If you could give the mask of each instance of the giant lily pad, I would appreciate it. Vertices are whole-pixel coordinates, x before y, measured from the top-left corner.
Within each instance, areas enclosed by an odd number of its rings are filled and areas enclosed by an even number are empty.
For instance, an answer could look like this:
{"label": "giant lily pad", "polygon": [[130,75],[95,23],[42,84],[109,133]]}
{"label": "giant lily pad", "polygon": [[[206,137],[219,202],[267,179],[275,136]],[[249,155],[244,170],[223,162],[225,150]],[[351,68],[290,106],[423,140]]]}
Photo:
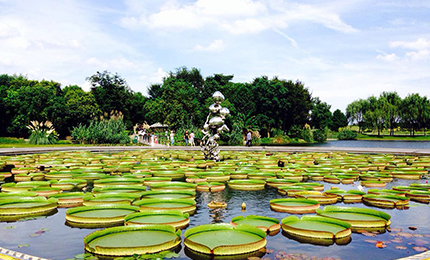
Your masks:
{"label": "giant lily pad", "polygon": [[196,184],[183,182],[163,182],[159,183],[153,183],[150,187],[151,190],[156,190],[158,191],[163,190],[180,190],[195,191],[196,189]]}
{"label": "giant lily pad", "polygon": [[353,231],[364,230],[385,230],[390,224],[390,215],[381,211],[366,208],[346,207],[327,206],[322,209],[317,209],[317,214],[321,216],[332,218],[344,221],[350,223]]}
{"label": "giant lily pad", "polygon": [[281,224],[280,226],[280,221],[278,219],[262,216],[253,215],[249,215],[245,217],[243,216],[239,216],[232,218],[230,224],[234,226],[240,224],[246,224],[251,225],[257,227],[266,232],[270,234],[274,234],[278,232],[280,230]]}
{"label": "giant lily pad", "polygon": [[299,199],[285,198],[282,198],[278,199],[274,199],[270,200],[270,206],[272,210],[280,212],[286,212],[292,214],[296,214],[315,213],[317,208],[321,207],[320,206],[319,202],[315,200],[307,199]]}
{"label": "giant lily pad", "polygon": [[139,207],[130,205],[118,204],[111,205],[106,205],[84,206],[68,209],[66,212],[66,220],[69,225],[79,227],[86,227],[90,228],[111,226],[116,225],[122,225],[124,222],[124,217],[127,215],[138,211]]}
{"label": "giant lily pad", "polygon": [[363,202],[370,205],[383,208],[402,208],[409,205],[409,198],[403,197],[404,196],[388,195],[382,195],[368,194],[363,196]]}
{"label": "giant lily pad", "polygon": [[247,179],[245,180],[232,180],[228,182],[228,186],[233,189],[240,190],[261,190],[265,188],[266,181],[265,180],[255,179]]}
{"label": "giant lily pad", "polygon": [[56,211],[57,207],[57,200],[53,198],[49,199],[43,197],[26,198],[18,198],[4,199],[0,200],[0,221],[10,221],[25,217],[46,215]]}
{"label": "giant lily pad", "polygon": [[199,182],[201,183],[197,183],[197,185],[196,190],[199,191],[212,192],[216,192],[221,191],[225,189],[225,184],[218,182]]}
{"label": "giant lily pad", "polygon": [[85,249],[89,252],[94,254],[106,256],[129,256],[137,254],[141,254],[154,253],[173,248],[179,245],[181,241],[181,231],[179,230],[175,231],[175,227],[168,225],[141,225],[137,226],[125,226],[108,228],[96,231],[90,234],[84,238]]}
{"label": "giant lily pad", "polygon": [[128,215],[125,218],[125,225],[137,225],[160,224],[165,224],[173,226],[176,228],[181,229],[187,226],[189,222],[189,213],[183,213],[178,210],[162,210],[152,211],[148,210],[148,211],[139,212]]}
{"label": "giant lily pad", "polygon": [[250,225],[240,224],[234,227],[228,224],[223,223],[221,224],[211,224],[203,225],[187,229],[184,235],[185,239],[183,244],[188,248],[194,251],[210,255],[234,255],[243,254],[259,250],[266,245],[266,233],[258,228]]}
{"label": "giant lily pad", "polygon": [[70,207],[81,206],[83,203],[84,192],[68,192],[66,193],[62,193],[54,194],[47,197],[52,198],[56,198],[58,201],[58,207]]}
{"label": "giant lily pad", "polygon": [[111,193],[103,193],[95,194],[94,196],[88,195],[83,198],[83,205],[88,206],[106,204],[115,204],[117,203],[122,204],[126,204],[131,205],[132,202],[140,198],[142,196],[138,193],[117,193],[113,192]]}
{"label": "giant lily pad", "polygon": [[163,198],[182,199],[194,199],[196,194],[196,192],[195,191],[177,190],[166,190],[162,191],[146,191],[142,193],[142,199],[153,198]]}
{"label": "giant lily pad", "polygon": [[139,206],[141,210],[167,210],[172,209],[179,210],[182,212],[192,214],[195,212],[196,208],[196,203],[194,199],[175,199],[165,198],[163,199],[147,199],[136,201],[132,204],[138,206]]}
{"label": "giant lily pad", "polygon": [[350,241],[351,229],[351,225],[347,222],[329,218],[317,216],[311,216],[307,215],[300,219],[296,216],[289,216],[281,220],[283,230],[286,234],[299,241],[303,240],[306,242],[317,244],[324,244],[329,245],[334,243],[341,244],[345,244]]}

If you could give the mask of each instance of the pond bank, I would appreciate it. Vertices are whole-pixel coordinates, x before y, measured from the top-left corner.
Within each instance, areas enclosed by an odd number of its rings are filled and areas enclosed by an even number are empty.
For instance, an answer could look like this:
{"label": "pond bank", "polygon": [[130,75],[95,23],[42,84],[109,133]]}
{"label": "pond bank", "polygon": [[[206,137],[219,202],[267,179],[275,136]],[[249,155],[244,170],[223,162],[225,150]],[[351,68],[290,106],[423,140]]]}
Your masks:
{"label": "pond bank", "polygon": [[[430,149],[397,148],[356,147],[342,147],[320,146],[254,146],[250,147],[242,146],[220,146],[220,151],[256,151],[279,152],[288,152],[292,153],[301,152],[343,152],[367,154],[385,154],[408,155],[430,155]],[[200,151],[200,147],[196,146],[193,147],[189,146],[176,146],[170,147],[163,145],[158,145],[156,146],[89,146],[43,147],[13,148],[0,148],[0,155],[13,155],[26,154],[43,153],[59,151],[79,151],[102,152],[115,152],[131,150],[151,149],[164,150],[177,150]]]}

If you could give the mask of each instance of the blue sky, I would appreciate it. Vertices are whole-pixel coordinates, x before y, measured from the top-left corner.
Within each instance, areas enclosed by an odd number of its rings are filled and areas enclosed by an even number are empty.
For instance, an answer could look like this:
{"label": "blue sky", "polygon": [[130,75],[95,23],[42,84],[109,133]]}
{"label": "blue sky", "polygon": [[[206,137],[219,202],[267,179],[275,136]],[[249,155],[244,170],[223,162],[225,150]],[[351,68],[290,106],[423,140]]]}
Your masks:
{"label": "blue sky", "polygon": [[262,75],[302,81],[315,96],[332,105],[332,110],[339,109],[345,111],[347,105],[355,100],[379,94],[384,91],[397,91],[402,98],[413,92],[430,98],[430,0],[335,0],[331,1],[317,0],[290,1],[274,0],[125,0],[121,1],[93,0],[0,0],[0,73],[27,75],[31,79],[44,79],[57,81],[63,85],[76,84],[88,90],[90,85],[84,79],[98,71],[117,72],[126,79],[132,90],[144,93],[151,83],[161,83],[163,75],[182,66],[199,68],[204,77],[217,73],[234,74],[233,82],[249,82]]}

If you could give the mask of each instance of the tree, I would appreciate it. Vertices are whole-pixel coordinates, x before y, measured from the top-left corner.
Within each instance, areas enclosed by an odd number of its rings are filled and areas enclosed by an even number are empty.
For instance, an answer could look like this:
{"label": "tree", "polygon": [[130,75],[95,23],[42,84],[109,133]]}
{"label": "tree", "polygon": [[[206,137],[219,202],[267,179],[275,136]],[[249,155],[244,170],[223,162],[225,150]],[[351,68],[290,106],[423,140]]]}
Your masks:
{"label": "tree", "polygon": [[341,110],[337,109],[333,112],[332,121],[331,130],[336,132],[339,131],[339,128],[344,127],[345,127],[348,125],[348,121],[345,115]]}
{"label": "tree", "polygon": [[133,97],[132,92],[125,79],[118,74],[117,73],[113,74],[107,71],[101,72],[97,71],[95,74],[85,79],[91,84],[91,92],[100,108],[101,112],[104,114],[109,114],[113,111],[120,111],[124,116],[124,120],[130,128],[132,124],[130,118],[130,113],[129,109],[130,103]]}
{"label": "tree", "polygon": [[350,124],[357,124],[359,128],[358,132],[361,133],[361,131],[364,126],[364,116],[365,112],[368,108],[368,104],[367,100],[361,99],[358,100],[353,102],[348,105],[346,111],[346,116]]}
{"label": "tree", "polygon": [[94,117],[98,117],[101,113],[99,106],[97,103],[95,98],[91,92],[86,92],[80,87],[76,85],[68,86],[63,89],[65,101],[65,103],[67,110],[67,124],[70,129],[81,124],[85,125],[89,123]]}
{"label": "tree", "polygon": [[430,102],[426,97],[422,97],[416,93],[415,94],[411,94],[404,98],[401,103],[401,107],[400,112],[402,125],[406,128],[410,129],[411,136],[414,136],[416,130],[426,127],[430,118],[429,110],[430,106]]}
{"label": "tree", "polygon": [[283,122],[283,130],[288,133],[292,128],[293,126],[297,126],[299,129],[303,128],[305,124],[309,122],[310,116],[310,112],[312,108],[312,97],[308,89],[304,87],[304,84],[297,80],[294,84],[291,80],[283,83],[288,85],[287,101],[289,105],[288,109],[283,111],[283,116],[282,114]]}
{"label": "tree", "polygon": [[364,119],[365,125],[366,125],[374,130],[376,129],[379,137],[384,127],[384,112],[382,108],[382,102],[375,97],[376,96],[372,96],[367,99],[368,107],[367,105],[368,109],[366,111],[365,109]]}
{"label": "tree", "polygon": [[381,107],[385,124],[390,130],[390,136],[394,135],[394,129],[396,125],[400,120],[400,108],[399,108],[401,101],[401,99],[397,92],[384,92],[380,95],[379,100]]}
{"label": "tree", "polygon": [[8,135],[19,136],[28,136],[28,129],[25,127],[35,120],[40,122],[51,121],[58,132],[63,135],[67,133],[66,120],[66,109],[64,97],[59,83],[52,81],[48,81],[44,80],[40,81],[30,80],[22,76],[14,76],[11,80],[4,99],[5,113],[7,128],[6,130]]}
{"label": "tree", "polygon": [[311,114],[311,123],[315,129],[324,129],[330,127],[332,124],[332,114],[330,110],[331,106],[326,103],[327,102],[323,102],[317,97],[313,99],[313,103],[314,103]]}

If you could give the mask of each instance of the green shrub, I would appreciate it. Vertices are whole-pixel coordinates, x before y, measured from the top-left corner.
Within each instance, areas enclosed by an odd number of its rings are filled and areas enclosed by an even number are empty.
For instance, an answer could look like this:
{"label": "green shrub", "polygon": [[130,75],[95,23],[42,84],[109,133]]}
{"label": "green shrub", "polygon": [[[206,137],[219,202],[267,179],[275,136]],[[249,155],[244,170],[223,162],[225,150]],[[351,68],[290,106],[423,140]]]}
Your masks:
{"label": "green shrub", "polygon": [[355,131],[347,130],[343,130],[341,131],[340,131],[337,137],[340,140],[356,140],[357,136],[357,132]]}
{"label": "green shrub", "polygon": [[318,143],[322,143],[327,141],[328,132],[327,129],[323,130],[319,129],[317,129],[313,131],[313,140],[317,142]]}
{"label": "green shrub", "polygon": [[228,134],[228,144],[231,145],[243,145],[244,143],[243,134],[241,129],[238,124],[234,124],[233,127],[233,128],[230,134]]}
{"label": "green shrub", "polygon": [[24,144],[27,142],[23,139],[10,137],[0,137],[0,143],[3,144]]}
{"label": "green shrub", "polygon": [[32,144],[42,145],[51,144],[55,144],[58,140],[58,135],[55,130],[53,126],[52,122],[48,121],[42,122],[35,121],[31,121],[29,126],[26,127],[31,130],[31,134],[29,138],[29,143]]}
{"label": "green shrub", "polygon": [[111,117],[109,120],[103,119],[99,120],[92,120],[88,126],[80,125],[72,129],[71,134],[74,140],[81,143],[102,144],[125,144],[130,143],[130,138],[126,129],[125,123],[123,122],[122,118]]}
{"label": "green shrub", "polygon": [[306,127],[302,129],[300,133],[299,138],[304,140],[309,143],[312,142],[313,142],[314,138],[313,140],[313,135],[311,129]]}

